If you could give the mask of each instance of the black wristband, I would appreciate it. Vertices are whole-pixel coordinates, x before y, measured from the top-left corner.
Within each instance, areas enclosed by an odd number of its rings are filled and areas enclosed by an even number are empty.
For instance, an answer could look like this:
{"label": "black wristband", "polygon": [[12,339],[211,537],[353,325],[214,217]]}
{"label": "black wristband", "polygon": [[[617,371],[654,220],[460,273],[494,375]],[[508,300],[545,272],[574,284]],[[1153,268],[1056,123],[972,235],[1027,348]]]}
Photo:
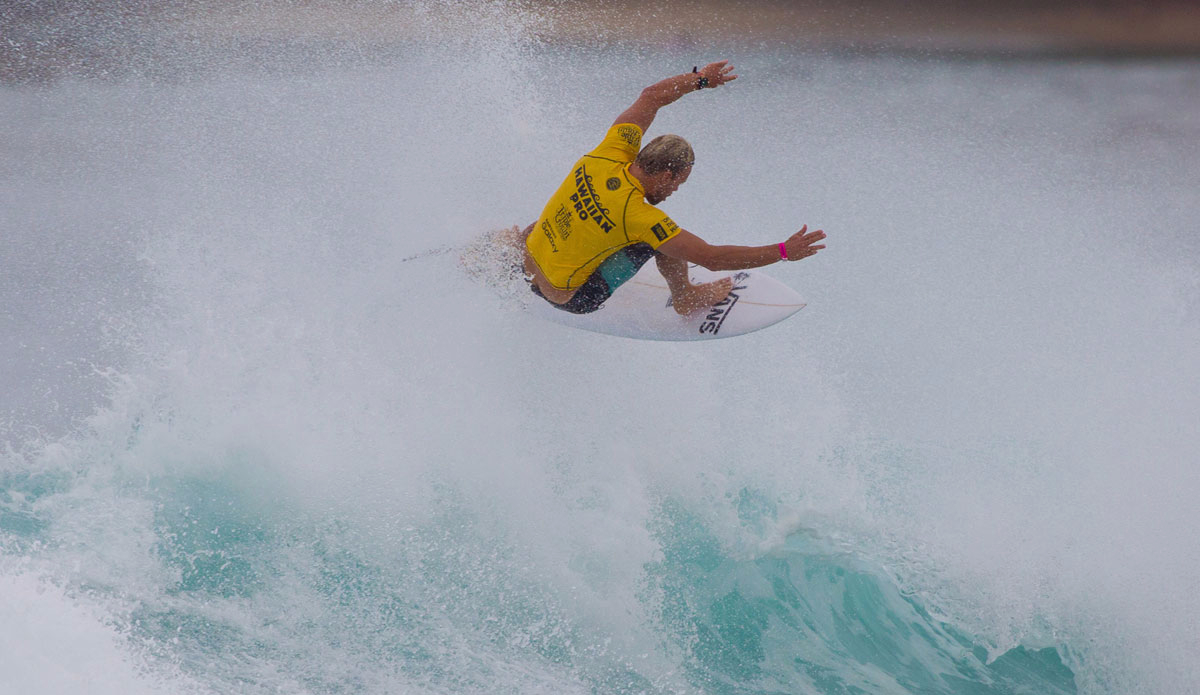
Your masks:
{"label": "black wristband", "polygon": [[[697,90],[699,90],[707,87],[709,83],[708,78],[702,75],[698,77],[697,84]],[[698,73],[698,66],[694,66],[692,72],[694,73]]]}

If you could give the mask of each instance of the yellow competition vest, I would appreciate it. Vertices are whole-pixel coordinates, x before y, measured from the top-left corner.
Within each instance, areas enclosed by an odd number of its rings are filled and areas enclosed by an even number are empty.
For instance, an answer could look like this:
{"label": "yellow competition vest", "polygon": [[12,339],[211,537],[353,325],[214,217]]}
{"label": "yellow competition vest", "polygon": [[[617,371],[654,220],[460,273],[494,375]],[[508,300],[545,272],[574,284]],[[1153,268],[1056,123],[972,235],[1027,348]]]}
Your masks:
{"label": "yellow competition vest", "polygon": [[526,243],[529,253],[548,280],[559,289],[567,290],[579,288],[604,260],[622,248],[638,243],[646,243],[655,249],[678,233],[679,227],[666,215],[645,201],[643,191],[628,169],[639,151],[642,132],[635,124],[617,124],[610,128],[602,142],[593,150],[577,161],[571,172],[548,202]]}

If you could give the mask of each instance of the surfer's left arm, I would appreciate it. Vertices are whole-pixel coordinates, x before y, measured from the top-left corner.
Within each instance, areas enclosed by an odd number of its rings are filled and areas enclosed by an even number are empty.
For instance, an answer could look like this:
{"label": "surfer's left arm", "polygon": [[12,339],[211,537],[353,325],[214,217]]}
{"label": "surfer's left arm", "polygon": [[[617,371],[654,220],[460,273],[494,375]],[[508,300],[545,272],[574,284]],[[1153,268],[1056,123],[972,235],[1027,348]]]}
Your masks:
{"label": "surfer's left arm", "polygon": [[704,88],[713,88],[727,83],[737,78],[727,61],[719,61],[707,65],[700,70],[667,78],[645,88],[635,102],[617,117],[613,125],[628,123],[636,124],[645,133],[654,119],[659,109],[677,100],[685,94]]}
{"label": "surfer's left arm", "polygon": [[761,267],[783,260],[795,261],[815,254],[826,246],[816,243],[825,239],[826,235],[821,229],[808,233],[806,224],[803,228],[782,243],[761,246],[711,245],[698,236],[682,229],[673,238],[659,246],[658,250],[668,256],[699,265],[713,271],[737,270]]}

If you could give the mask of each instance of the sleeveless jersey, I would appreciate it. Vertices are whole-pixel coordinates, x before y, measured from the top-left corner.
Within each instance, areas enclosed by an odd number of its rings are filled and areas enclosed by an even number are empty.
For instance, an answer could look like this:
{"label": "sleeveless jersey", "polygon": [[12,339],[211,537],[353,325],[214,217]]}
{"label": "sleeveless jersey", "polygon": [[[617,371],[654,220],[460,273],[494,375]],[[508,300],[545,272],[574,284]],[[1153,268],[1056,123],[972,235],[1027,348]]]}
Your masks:
{"label": "sleeveless jersey", "polygon": [[635,178],[628,171],[640,148],[642,130],[635,124],[616,124],[610,128],[602,142],[576,162],[571,172],[548,202],[526,243],[529,253],[544,275],[556,287],[565,291],[581,286],[604,260],[622,248],[643,242],[655,249],[678,233],[679,227],[666,215],[645,201],[644,192]]}

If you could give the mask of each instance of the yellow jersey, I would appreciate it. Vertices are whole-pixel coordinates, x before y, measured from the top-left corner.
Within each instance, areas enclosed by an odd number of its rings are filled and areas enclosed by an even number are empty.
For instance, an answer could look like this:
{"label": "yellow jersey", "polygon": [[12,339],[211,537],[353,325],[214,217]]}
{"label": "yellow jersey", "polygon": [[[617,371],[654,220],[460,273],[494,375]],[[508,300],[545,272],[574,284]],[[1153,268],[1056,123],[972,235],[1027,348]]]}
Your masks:
{"label": "yellow jersey", "polygon": [[642,131],[637,125],[625,123],[612,126],[598,146],[576,162],[571,172],[548,202],[526,242],[529,253],[546,278],[558,289],[571,290],[581,286],[605,259],[622,248],[643,242],[656,249],[678,233],[679,227],[666,215],[645,201],[644,192],[628,169],[640,150]]}

